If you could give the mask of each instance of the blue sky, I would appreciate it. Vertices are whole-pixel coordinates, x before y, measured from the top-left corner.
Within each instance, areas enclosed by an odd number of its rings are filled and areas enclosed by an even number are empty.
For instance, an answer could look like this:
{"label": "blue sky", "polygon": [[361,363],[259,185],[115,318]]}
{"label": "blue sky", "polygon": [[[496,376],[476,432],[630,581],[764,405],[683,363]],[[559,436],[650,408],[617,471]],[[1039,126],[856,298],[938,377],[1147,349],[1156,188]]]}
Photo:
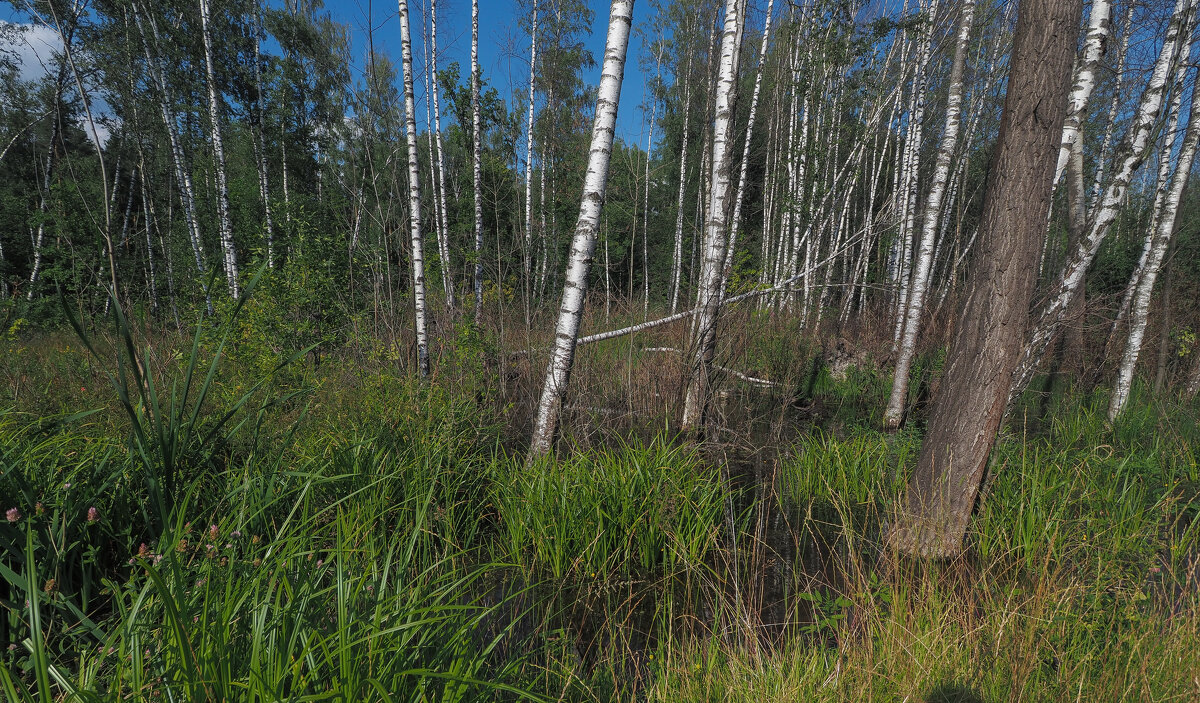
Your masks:
{"label": "blue sky", "polygon": [[[480,65],[485,77],[512,106],[513,90],[526,91],[528,83],[528,37],[518,24],[518,17],[528,12],[533,0],[480,0]],[[333,19],[350,27],[356,74],[360,74],[367,44],[368,11],[371,15],[376,48],[399,60],[400,47],[396,0],[325,0],[325,8]],[[644,77],[638,60],[643,39],[637,28],[650,26],[653,14],[648,1],[635,2],[634,23],[618,115],[618,135],[628,140],[644,141],[643,113],[640,107],[643,100]],[[438,0],[438,30],[439,68],[457,60],[466,72],[470,60],[471,0]],[[609,3],[603,0],[589,0],[594,13],[591,35],[583,39],[598,64],[583,77],[590,86],[598,83],[607,29]],[[414,58],[419,72],[423,64],[423,16],[429,0],[410,0],[412,32],[422,34],[421,38],[414,36]],[[416,89],[423,105],[423,88],[418,82]],[[527,108],[523,97],[516,107],[523,112]]]}
{"label": "blue sky", "polygon": [[[513,90],[528,91],[528,38],[520,28],[517,17],[528,12],[533,0],[480,0],[480,62],[485,78],[512,106]],[[325,0],[325,10],[332,19],[350,28],[354,80],[361,78],[369,29],[373,27],[375,48],[393,57],[398,66],[400,50],[398,8],[396,0]],[[627,140],[644,142],[644,115],[640,107],[643,99],[644,77],[638,59],[641,54],[642,36],[638,29],[653,26],[649,1],[635,2],[634,21],[618,117],[617,134]],[[438,0],[439,68],[457,60],[466,73],[470,58],[471,0]],[[588,0],[594,14],[591,34],[583,39],[598,64],[583,76],[588,85],[598,84],[607,28],[609,4],[606,0]],[[420,77],[424,64],[424,12],[429,0],[409,0],[417,75],[416,87],[422,124],[424,114],[424,90]],[[25,61],[23,73],[27,79],[39,74],[37,56],[45,57],[56,39],[48,29],[27,34],[30,45],[14,47]],[[0,8],[0,20],[27,24],[30,18],[5,2]],[[515,107],[522,112],[527,108],[522,97]],[[282,0],[265,0],[272,6],[282,5]]]}

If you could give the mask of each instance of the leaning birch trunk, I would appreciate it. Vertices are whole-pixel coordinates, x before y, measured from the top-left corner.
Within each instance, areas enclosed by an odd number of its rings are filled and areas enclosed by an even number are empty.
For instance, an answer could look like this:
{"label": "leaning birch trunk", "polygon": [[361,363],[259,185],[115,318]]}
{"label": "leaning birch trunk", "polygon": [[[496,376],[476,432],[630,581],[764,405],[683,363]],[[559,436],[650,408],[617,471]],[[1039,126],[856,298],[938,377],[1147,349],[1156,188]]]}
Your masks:
{"label": "leaning birch trunk", "polygon": [[1191,170],[1200,137],[1200,104],[1193,89],[1188,127],[1178,158],[1170,189],[1167,195],[1154,238],[1153,247],[1138,279],[1131,311],[1130,327],[1126,344],[1108,411],[1108,417],[1111,422],[1121,413],[1128,399],[1137,362],[1148,321],[1150,301],[1156,279],[1165,257],[1174,231],[1180,200]]}
{"label": "leaning birch trunk", "polygon": [[751,145],[756,119],[768,49],[773,7],[773,0],[768,0],[759,55],[759,59],[746,129],[746,135],[743,147],[738,184],[735,199],[728,243],[723,269],[720,289],[723,294],[733,265],[748,175]]}
{"label": "leaning birch trunk", "polygon": [[548,365],[536,417],[528,459],[532,460],[550,453],[569,380],[587,288],[588,273],[595,249],[600,213],[605,193],[632,17],[633,0],[612,0],[602,73],[598,91],[594,125],[581,203],[564,283],[563,295],[555,331],[555,342]]}
{"label": "leaning birch trunk", "polygon": [[683,77],[683,90],[684,112],[680,158],[679,183],[672,267],[671,298],[671,313],[674,314],[677,310],[681,281],[683,232],[684,222],[684,204],[686,187],[687,161],[689,138],[691,96],[689,79],[691,71],[692,56],[690,52]]}
{"label": "leaning birch trunk", "polygon": [[[1177,64],[1170,102],[1167,107],[1166,122],[1158,158],[1159,169],[1155,190],[1155,198],[1140,257],[1125,291],[1111,327],[1109,344],[1117,337],[1118,332],[1128,313],[1137,289],[1137,282],[1141,274],[1145,269],[1155,243],[1159,220],[1166,205],[1171,187],[1171,156],[1176,153],[1175,146],[1182,110],[1185,80],[1190,67],[1183,60]],[[1189,33],[1190,29],[1184,29],[1185,33]],[[1190,53],[1190,49],[1185,51],[1185,55]]]}
{"label": "leaning birch trunk", "polygon": [[449,237],[449,220],[445,184],[445,171],[443,149],[443,140],[440,127],[440,111],[439,88],[437,69],[437,25],[436,0],[431,0],[430,5],[431,26],[430,31],[431,36],[430,69],[432,84],[432,95],[434,134],[436,149],[436,173],[438,185],[438,194],[440,209],[440,221],[438,229],[438,242],[441,267],[441,275],[448,308],[456,308],[455,287],[451,271]]}
{"label": "leaning birch trunk", "polygon": [[[483,219],[482,210],[480,90],[478,54],[478,0],[473,0],[472,7],[471,83],[472,120],[473,171],[474,228],[475,240],[474,289],[474,323],[478,327],[482,321],[483,275],[482,251],[483,247]],[[529,178],[527,173],[527,227],[530,192],[528,187]],[[526,270],[527,279],[530,271]]]}
{"label": "leaning birch trunk", "polygon": [[1023,392],[1032,378],[1047,348],[1062,326],[1069,306],[1083,282],[1086,272],[1120,211],[1120,207],[1134,174],[1143,162],[1163,104],[1168,77],[1179,54],[1181,27],[1189,5],[1197,0],[1177,0],[1161,51],[1148,84],[1143,93],[1138,110],[1126,134],[1118,167],[1090,219],[1091,223],[1088,233],[1078,245],[1054,286],[1054,291],[1027,340],[1010,389],[1009,406]]}
{"label": "leaning birch trunk", "polygon": [[1089,20],[1089,25],[1085,44],[1069,100],[1067,117],[1064,123],[1062,141],[1059,151],[1054,180],[1056,187],[1062,177],[1071,153],[1071,145],[1082,138],[1082,125],[1087,113],[1087,107],[1096,83],[1096,68],[1104,52],[1104,46],[1108,38],[1111,10],[1111,0],[1093,0]]}
{"label": "leaning birch trunk", "polygon": [[[523,262],[525,281],[525,308],[526,326],[530,324],[531,313],[530,309],[532,292],[532,251],[533,241],[532,218],[532,185],[534,142],[535,94],[537,55],[538,0],[534,0],[532,11],[530,68],[529,75],[529,105],[526,128],[525,207],[525,246],[523,254]],[[544,202],[545,182],[544,165],[545,157],[543,148],[542,194]]]}
{"label": "leaning birch trunk", "polygon": [[205,270],[205,254],[195,206],[194,187],[190,168],[185,159],[173,110],[173,99],[162,62],[161,53],[156,51],[152,57],[148,36],[143,25],[142,16],[146,15],[157,49],[160,45],[157,27],[152,16],[135,2],[133,15],[142,41],[143,49],[152,81],[158,89],[159,106],[170,148],[172,165],[180,191],[180,197],[186,223],[196,271],[202,275]]}
{"label": "leaning birch trunk", "polygon": [[420,181],[416,132],[415,105],[408,0],[398,0],[400,25],[405,108],[405,119],[408,154],[411,247],[412,273],[418,365],[419,374],[425,378],[429,373],[428,343],[426,329],[426,300],[422,234]]}
{"label": "leaning birch trunk", "polygon": [[1131,2],[1126,5],[1121,43],[1118,48],[1115,71],[1115,81],[1111,91],[1111,99],[1105,122],[1105,130],[1098,156],[1093,183],[1089,192],[1090,196],[1089,207],[1094,207],[1102,192],[1102,185],[1105,181],[1108,163],[1124,85],[1126,61],[1130,39],[1130,22],[1135,3]]}
{"label": "leaning birch trunk", "polygon": [[220,108],[213,62],[212,38],[209,26],[210,20],[209,0],[199,0],[200,13],[205,61],[206,78],[212,147],[214,152],[219,239],[222,249],[224,269],[230,293],[234,299],[239,298],[238,263],[233,238],[227,182],[226,164],[220,125]]}
{"label": "leaning birch trunk", "polygon": [[718,78],[716,86],[712,140],[711,192],[709,199],[698,288],[697,307],[701,310],[693,326],[691,346],[694,352],[681,424],[685,430],[700,427],[704,421],[711,381],[712,366],[715,349],[717,319],[723,295],[721,290],[728,232],[728,216],[727,203],[730,196],[730,166],[731,126],[736,83],[736,67],[742,20],[739,0],[726,0]]}
{"label": "leaning birch trunk", "polygon": [[961,122],[961,111],[964,89],[963,77],[975,7],[975,0],[966,0],[962,3],[957,42],[949,82],[945,126],[936,161],[933,180],[927,200],[917,263],[912,275],[902,335],[891,394],[884,417],[885,429],[897,429],[903,417],[907,399],[910,371],[916,348],[933,259],[934,247],[944,195],[949,180]]}
{"label": "leaning birch trunk", "polygon": [[253,125],[253,136],[258,170],[260,197],[263,208],[265,236],[267,248],[267,263],[269,268],[275,268],[273,220],[269,196],[268,162],[264,137],[265,122],[264,115],[260,49],[261,15],[261,7],[260,0],[256,0],[254,8],[254,59],[255,103],[256,107],[255,116],[257,124]]}
{"label": "leaning birch trunk", "polygon": [[[61,82],[56,91],[54,115],[42,178],[42,191],[39,201],[39,214],[45,215],[48,206],[53,169],[55,162],[56,144],[59,139],[59,110],[58,106],[61,102]],[[43,254],[43,245],[45,233],[45,217],[39,223],[33,241],[33,259],[29,281],[29,288],[27,292],[27,300],[33,300],[41,269]]]}
{"label": "leaning birch trunk", "polygon": [[910,115],[909,138],[906,142],[909,155],[904,192],[900,195],[905,199],[904,218],[902,222],[903,242],[899,264],[899,288],[894,329],[894,348],[898,349],[903,331],[904,321],[912,284],[912,248],[916,219],[918,198],[920,161],[923,141],[923,129],[927,100],[926,93],[928,69],[932,53],[932,36],[938,8],[939,0],[931,0],[927,10],[928,16],[921,34],[914,84],[913,108]]}

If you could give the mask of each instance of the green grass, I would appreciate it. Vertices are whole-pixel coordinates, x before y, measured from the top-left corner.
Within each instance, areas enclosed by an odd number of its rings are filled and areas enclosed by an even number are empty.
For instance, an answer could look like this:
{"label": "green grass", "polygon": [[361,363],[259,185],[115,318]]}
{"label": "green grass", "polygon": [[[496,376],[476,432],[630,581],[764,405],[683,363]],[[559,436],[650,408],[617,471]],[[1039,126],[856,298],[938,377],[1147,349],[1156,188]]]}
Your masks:
{"label": "green grass", "polygon": [[[421,384],[381,360],[327,354],[319,367],[283,356],[243,363],[237,325],[205,325],[194,339],[143,341],[124,323],[116,333],[90,336],[94,354],[59,336],[41,337],[0,351],[8,408],[0,412],[0,509],[18,508],[19,519],[0,522],[0,641],[0,689],[13,701],[336,700],[792,701],[797,700],[1193,700],[1200,695],[1200,478],[1196,408],[1152,397],[1139,385],[1128,412],[1112,427],[1104,421],[1105,397],[1061,391],[1034,422],[1028,404],[1002,436],[963,557],[948,563],[915,563],[884,551],[879,540],[921,447],[919,428],[888,435],[871,428],[887,378],[860,368],[839,383],[818,370],[813,392],[828,414],[823,428],[803,426],[781,446],[754,447],[762,463],[750,471],[746,451],[706,454],[663,432],[658,414],[641,425],[602,427],[603,444],[584,443],[527,467],[494,371],[473,355],[486,344],[471,336],[445,376]],[[808,362],[785,360],[785,344],[764,329],[761,342],[741,340],[744,364],[800,383]],[[597,358],[613,370],[654,360],[606,351]],[[598,397],[636,398],[647,391],[613,386]],[[35,381],[47,390],[37,404],[22,400]],[[622,374],[613,384],[637,383],[644,371]]]}

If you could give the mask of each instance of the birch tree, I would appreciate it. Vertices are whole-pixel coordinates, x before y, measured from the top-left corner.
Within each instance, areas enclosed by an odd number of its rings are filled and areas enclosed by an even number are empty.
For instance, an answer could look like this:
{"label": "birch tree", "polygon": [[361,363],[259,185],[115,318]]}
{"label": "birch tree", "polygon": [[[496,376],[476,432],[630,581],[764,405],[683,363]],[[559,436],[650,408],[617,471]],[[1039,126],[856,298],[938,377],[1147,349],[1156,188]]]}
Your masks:
{"label": "birch tree", "polygon": [[1069,100],[1067,117],[1064,124],[1062,139],[1059,151],[1054,180],[1055,186],[1059,183],[1066,168],[1073,144],[1082,139],[1082,127],[1087,111],[1087,107],[1096,84],[1096,68],[1104,51],[1104,47],[1109,35],[1111,11],[1111,0],[1092,0],[1086,39]]}
{"label": "birch tree", "polygon": [[732,140],[731,126],[737,74],[737,62],[742,31],[742,9],[739,0],[726,0],[715,99],[712,145],[711,187],[698,286],[697,308],[701,310],[692,328],[691,345],[695,355],[692,361],[682,420],[683,429],[700,427],[703,422],[709,393],[716,338],[716,324],[721,304],[728,232],[728,200],[730,196],[730,148]]}
{"label": "birch tree", "polygon": [[[523,251],[523,258],[525,289],[525,310],[526,324],[530,324],[530,310],[532,291],[532,258],[533,236],[532,214],[533,200],[532,189],[534,142],[535,97],[537,54],[538,18],[538,0],[533,0],[531,27],[531,46],[530,53],[528,110],[526,128],[525,199],[525,245]],[[544,170],[542,176],[542,192],[544,201]]]}
{"label": "birch tree", "polygon": [[222,261],[230,293],[235,300],[239,297],[238,264],[233,238],[227,181],[226,163],[221,130],[221,120],[220,99],[216,82],[210,22],[210,0],[199,0],[202,35],[202,42],[204,50],[206,83],[208,98],[208,107],[215,172],[218,222],[218,236],[222,250]]}
{"label": "birch tree", "polygon": [[721,291],[724,292],[734,260],[749,170],[751,145],[758,109],[769,44],[773,6],[773,0],[768,0],[765,16],[763,32],[758,58],[759,59],[747,122],[746,135],[743,147],[738,182],[730,228],[730,233],[722,276]]}
{"label": "birch tree", "polygon": [[1155,231],[1150,233],[1152,248],[1144,265],[1134,274],[1137,281],[1130,314],[1130,325],[1126,344],[1108,409],[1109,421],[1115,420],[1127,403],[1149,316],[1149,306],[1155,283],[1167,252],[1176,226],[1176,219],[1181,198],[1189,177],[1200,137],[1200,102],[1195,99],[1194,82],[1187,130],[1178,157],[1174,174]]}
{"label": "birch tree", "polygon": [[913,272],[899,352],[891,395],[884,416],[884,425],[888,430],[899,427],[907,400],[910,371],[916,348],[933,259],[935,239],[937,233],[943,200],[949,180],[961,122],[961,112],[964,90],[963,77],[975,7],[975,0],[964,0],[960,5],[960,15],[955,52],[949,82],[945,126],[937,155],[933,178],[925,208],[924,219],[916,267]]}
{"label": "birch tree", "polygon": [[612,0],[605,51],[583,192],[568,264],[551,357],[548,363],[538,408],[528,458],[532,460],[550,453],[569,381],[587,289],[589,267],[593,258],[606,186],[632,18],[633,0]]}
{"label": "birch tree", "polygon": [[1134,174],[1143,162],[1164,101],[1168,79],[1179,56],[1185,15],[1196,0],[1177,0],[1160,53],[1133,120],[1124,139],[1118,167],[1091,217],[1087,235],[1078,244],[1053,287],[1049,302],[1042,311],[1026,343],[1013,379],[1009,402],[1022,393],[1034,374],[1049,344],[1061,329],[1068,308],[1084,280],[1085,275],[1117,215]]}
{"label": "birch tree", "polygon": [[684,114],[682,132],[682,144],[680,154],[679,180],[678,197],[676,207],[676,217],[671,277],[670,309],[672,314],[677,311],[681,281],[684,216],[684,207],[687,179],[687,163],[690,123],[691,94],[689,82],[692,64],[692,54],[688,52],[688,59],[682,76],[683,104]]}
{"label": "birch tree", "polygon": [[416,130],[414,83],[409,18],[408,0],[398,0],[401,37],[402,67],[404,90],[406,135],[408,152],[409,196],[409,214],[411,243],[412,285],[414,298],[415,328],[419,372],[422,377],[428,376],[430,368],[426,327],[426,299],[422,231],[420,179]]}
{"label": "birch tree", "polygon": [[[448,226],[449,219],[445,183],[445,163],[443,151],[443,140],[441,132],[439,86],[437,70],[437,0],[430,0],[430,31],[431,42],[430,59],[430,71],[432,86],[433,121],[434,121],[433,135],[436,148],[436,168],[437,192],[440,216],[437,236],[442,280],[448,308],[456,308],[455,289],[451,266]],[[474,96],[475,62],[473,58],[472,63],[472,91]],[[473,52],[476,51],[473,34]]]}
{"label": "birch tree", "polygon": [[[474,274],[474,322],[477,327],[482,323],[483,272],[482,250],[483,246],[482,182],[481,171],[481,130],[480,107],[480,88],[478,54],[478,0],[472,0],[471,86],[472,124],[472,157],[475,251]],[[527,193],[526,209],[528,219],[529,197]],[[528,284],[528,268],[525,273]]]}

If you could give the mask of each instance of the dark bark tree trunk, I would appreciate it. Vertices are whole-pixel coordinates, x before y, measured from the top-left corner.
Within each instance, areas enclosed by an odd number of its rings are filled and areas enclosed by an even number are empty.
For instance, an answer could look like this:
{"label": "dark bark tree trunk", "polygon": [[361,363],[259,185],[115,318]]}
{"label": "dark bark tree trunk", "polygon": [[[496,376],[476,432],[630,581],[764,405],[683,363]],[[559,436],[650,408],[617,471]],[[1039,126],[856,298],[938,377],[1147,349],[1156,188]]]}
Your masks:
{"label": "dark bark tree trunk", "polygon": [[898,550],[926,557],[947,557],[961,550],[967,524],[1006,405],[1008,392],[1024,339],[1042,235],[1049,208],[1055,169],[1082,10],[1082,0],[1020,0],[1008,87],[995,155],[989,175],[974,269],[965,304],[947,356],[947,371],[936,396],[923,447],[903,505],[887,541]]}

